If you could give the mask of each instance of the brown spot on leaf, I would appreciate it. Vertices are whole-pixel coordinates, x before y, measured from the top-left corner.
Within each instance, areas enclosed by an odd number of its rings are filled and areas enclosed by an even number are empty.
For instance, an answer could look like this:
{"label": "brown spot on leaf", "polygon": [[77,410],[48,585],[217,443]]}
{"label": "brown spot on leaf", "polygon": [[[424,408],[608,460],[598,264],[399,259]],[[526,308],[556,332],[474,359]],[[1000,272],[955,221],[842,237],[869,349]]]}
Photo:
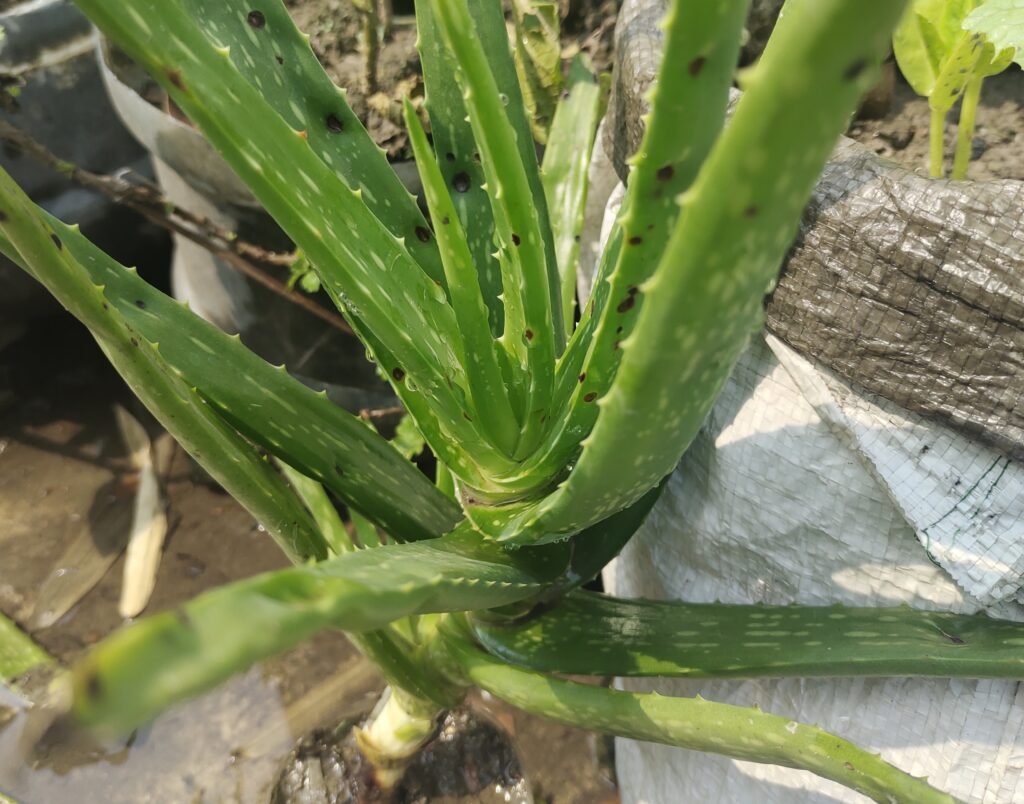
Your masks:
{"label": "brown spot on leaf", "polygon": [[284,60],[282,56],[276,54],[275,58],[277,62],[280,66],[284,64]]}
{"label": "brown spot on leaf", "polygon": [[247,15],[246,20],[250,26],[256,29],[263,29],[266,24],[266,18],[263,12],[256,10],[251,10]]}
{"label": "brown spot on leaf", "polygon": [[515,233],[512,233],[511,238],[514,245],[518,247],[521,243],[521,239],[519,235]]}
{"label": "brown spot on leaf", "polygon": [[344,132],[344,123],[336,114],[332,113],[326,117],[326,126],[331,133],[338,134]]}
{"label": "brown spot on leaf", "polygon": [[51,234],[50,237],[57,249],[60,250],[64,247],[59,237],[55,234]]}
{"label": "brown spot on leaf", "polygon": [[455,161],[455,157],[454,153],[448,151],[445,155],[446,160],[450,162],[451,162]]}
{"label": "brown spot on leaf", "polygon": [[445,225],[449,225],[450,223],[450,219],[448,216],[444,216],[442,220],[442,224]]}
{"label": "brown spot on leaf", "polygon": [[749,219],[753,218],[757,216],[759,212],[758,206],[752,204],[745,208],[743,212],[743,216]]}
{"label": "brown spot on leaf", "polygon": [[578,376],[578,379],[579,383],[583,383],[585,381],[587,374],[584,372]]}
{"label": "brown spot on leaf", "polygon": [[628,239],[629,245],[638,245],[643,242],[642,237],[637,235],[634,235]]}
{"label": "brown spot on leaf", "polygon": [[187,89],[182,78],[180,71],[176,70],[167,70],[167,76],[172,85],[183,92]]}
{"label": "brown spot on leaf", "polygon": [[452,182],[453,188],[460,193],[466,193],[470,188],[470,177],[464,170],[454,175]]}
{"label": "brown spot on leaf", "polygon": [[418,226],[415,229],[416,238],[425,243],[430,241],[430,231],[426,227],[422,226]]}
{"label": "brown spot on leaf", "polygon": [[665,165],[657,171],[656,175],[657,181],[669,181],[674,175],[674,167],[671,165]]}
{"label": "brown spot on leaf", "polygon": [[0,211],[0,222],[5,222],[8,220],[8,216],[6,212],[2,211]]}
{"label": "brown spot on leaf", "polygon": [[392,376],[396,382],[402,382],[405,376],[405,371],[399,367],[397,367],[392,370]]}
{"label": "brown spot on leaf", "polygon": [[584,397],[584,402],[590,403],[594,401],[597,397],[597,392],[588,392]]}
{"label": "brown spot on leaf", "polygon": [[689,63],[688,68],[689,74],[694,77],[700,74],[706,63],[707,59],[705,56],[698,56]]}
{"label": "brown spot on leaf", "polygon": [[844,81],[852,81],[859,77],[863,72],[867,65],[867,60],[864,58],[859,58],[850,64],[845,70],[843,74]]}
{"label": "brown spot on leaf", "polygon": [[534,334],[532,330],[530,329],[526,329],[524,333],[525,337],[527,341],[532,341]]}
{"label": "brown spot on leaf", "polygon": [[103,696],[103,684],[97,671],[89,670],[84,680],[84,688],[86,696],[90,699],[95,701]]}
{"label": "brown spot on leaf", "polygon": [[146,304],[143,300],[139,299],[136,299],[134,303],[137,308],[142,309],[146,309]]}

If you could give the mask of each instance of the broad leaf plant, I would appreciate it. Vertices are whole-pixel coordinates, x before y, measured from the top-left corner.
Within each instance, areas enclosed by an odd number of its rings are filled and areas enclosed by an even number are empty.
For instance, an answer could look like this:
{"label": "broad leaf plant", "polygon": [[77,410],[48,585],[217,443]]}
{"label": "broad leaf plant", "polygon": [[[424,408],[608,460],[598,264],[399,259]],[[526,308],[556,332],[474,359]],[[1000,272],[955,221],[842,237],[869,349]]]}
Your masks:
{"label": "broad leaf plant", "polygon": [[[91,333],[136,394],[185,449],[262,524],[295,565],[223,587],[119,630],[89,651],[68,673],[71,715],[84,725],[122,731],[325,628],[343,629],[385,675],[390,692],[359,734],[369,758],[391,769],[428,742],[440,715],[477,686],[530,712],[609,733],[809,770],[885,802],[950,802],[952,798],[837,736],[766,713],[697,699],[673,699],[564,680],[564,674],[716,677],[882,675],[1024,677],[1024,629],[1007,622],[906,609],[777,608],[622,601],[581,590],[633,535],[710,409],[732,366],[762,321],[762,298],[776,276],[818,175],[859,98],[874,82],[905,4],[896,0],[790,0],[763,58],[744,76],[744,93],[728,123],[725,116],[748,5],[746,0],[672,0],[664,21],[664,56],[622,209],[601,256],[593,296],[577,311],[575,281],[589,157],[601,111],[601,85],[580,60],[573,64],[546,132],[548,145],[540,162],[499,0],[417,0],[416,11],[430,131],[410,104],[405,116],[429,211],[424,215],[320,65],[279,0],[75,0],[102,32],[152,74],[280,223],[387,379],[440,464],[433,482],[377,433],[107,257],[77,231],[34,205],[6,174],[0,175],[0,250],[42,283]],[[342,501],[368,538],[353,542],[334,502]],[[751,634],[771,625],[779,647],[767,651]],[[547,7],[521,13],[520,26],[546,20]]]}

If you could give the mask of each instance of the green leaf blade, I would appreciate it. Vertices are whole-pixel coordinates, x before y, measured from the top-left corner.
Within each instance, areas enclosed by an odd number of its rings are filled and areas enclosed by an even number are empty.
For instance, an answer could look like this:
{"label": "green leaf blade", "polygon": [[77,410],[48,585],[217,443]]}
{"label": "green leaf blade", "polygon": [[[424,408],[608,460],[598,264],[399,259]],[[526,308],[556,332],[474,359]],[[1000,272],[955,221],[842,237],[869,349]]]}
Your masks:
{"label": "green leaf blade", "polygon": [[474,633],[488,651],[506,661],[541,672],[609,676],[643,676],[713,678],[900,676],[1024,679],[1024,624],[992,619],[985,615],[961,615],[904,608],[867,608],[790,606],[784,607],[676,603],[617,599],[586,592],[572,594],[561,606],[521,626],[507,626],[483,620],[474,625]]}
{"label": "green leaf blade", "polygon": [[982,34],[993,46],[1001,58],[1006,58],[1001,51],[1012,50],[1012,60],[1024,68],[1024,4],[1018,0],[986,0],[967,16],[963,23],[965,29],[972,32]]}
{"label": "green leaf blade", "polygon": [[730,121],[692,185],[680,199],[682,211],[653,275],[636,288],[633,305],[622,295],[612,296],[608,309],[624,321],[638,311],[631,336],[619,344],[623,354],[608,393],[587,392],[582,400],[599,411],[576,465],[563,485],[540,504],[509,522],[501,538],[546,541],[572,534],[633,502],[670,472],[698,431],[740,352],[762,321],[762,301],[796,233],[801,212],[826,161],[853,108],[874,77],[903,6],[891,0],[791,0]]}
{"label": "green leaf blade", "polygon": [[[91,19],[156,78],[220,152],[314,265],[326,290],[376,356],[410,411],[427,410],[445,421],[455,444],[466,445],[464,462],[448,461],[454,470],[469,462],[499,471],[509,463],[481,438],[475,425],[465,419],[466,374],[459,360],[460,333],[443,289],[419,267],[405,246],[409,238],[433,239],[427,228],[398,238],[377,219],[362,200],[360,190],[352,190],[311,150],[306,129],[296,130],[270,106],[240,71],[229,52],[216,46],[198,24],[185,13],[180,0],[131,0],[115,8],[99,0],[79,0],[79,5]],[[426,415],[420,426],[428,437],[436,435]],[[235,25],[251,26],[245,18],[233,21]],[[318,119],[309,125],[330,125]]]}
{"label": "green leaf blade", "polygon": [[114,307],[102,284],[95,283],[57,230],[6,173],[0,169],[0,230],[4,244],[14,252],[12,256],[51,292],[65,308],[86,325],[122,377],[166,430],[233,496],[262,524],[293,562],[326,557],[327,547],[315,524],[292,490],[255,449],[222,421],[164,359],[157,343],[148,340]]}
{"label": "green leaf blade", "polygon": [[579,241],[588,189],[588,170],[597,127],[601,117],[602,91],[599,82],[590,70],[583,56],[578,56],[571,65],[566,87],[567,95],[557,107],[551,126],[551,133],[542,163],[542,179],[551,220],[561,286],[562,316],[567,335],[571,335],[574,325],[577,262],[579,253]]}
{"label": "green leaf blade", "polygon": [[108,637],[74,666],[71,681],[73,693],[72,713],[81,723],[123,733],[174,703],[204,691],[260,659],[285,650],[319,630],[330,627],[359,632],[380,628],[399,617],[419,613],[456,611],[507,604],[537,592],[560,567],[529,563],[528,556],[511,556],[496,548],[478,545],[478,536],[464,527],[441,539],[416,544],[387,546],[350,553],[314,566],[295,567],[241,581],[201,595],[177,610],[147,618]]}
{"label": "green leaf blade", "polygon": [[627,692],[571,682],[511,667],[485,654],[465,639],[454,635],[447,642],[453,671],[461,671],[466,679],[500,699],[533,714],[561,722],[632,739],[724,755],[738,759],[806,770],[858,791],[879,803],[956,804],[954,799],[842,738],[812,726],[750,708],[710,702],[701,698],[678,698]]}
{"label": "green leaf blade", "polygon": [[[230,337],[145,282],[137,273],[117,264],[76,230],[41,211],[43,217],[94,285],[103,285],[105,299],[144,340],[160,344],[160,354],[173,370],[238,430],[271,453],[332,489],[345,501],[403,540],[433,538],[449,531],[460,518],[459,510],[433,488],[429,481],[365,424],[249,351],[237,337]],[[0,250],[17,261],[20,256],[0,237]]]}

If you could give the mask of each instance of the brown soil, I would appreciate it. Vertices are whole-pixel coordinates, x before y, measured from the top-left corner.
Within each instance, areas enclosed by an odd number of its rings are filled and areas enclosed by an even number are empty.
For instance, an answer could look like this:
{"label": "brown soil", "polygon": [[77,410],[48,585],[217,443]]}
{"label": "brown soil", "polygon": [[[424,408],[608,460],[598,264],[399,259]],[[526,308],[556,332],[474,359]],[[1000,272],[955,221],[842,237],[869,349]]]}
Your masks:
{"label": "brown soil", "polygon": [[[401,101],[404,96],[422,97],[422,87],[414,18],[397,13],[380,49],[376,91],[367,92],[365,59],[359,47],[362,18],[350,0],[285,0],[299,29],[310,35],[312,48],[334,82],[347,90],[350,105],[378,144],[385,148],[392,159],[407,158],[407,140],[401,120]],[[611,70],[614,24],[620,0],[561,0],[563,56],[569,58],[581,51],[589,54],[596,70]],[[402,11],[401,5],[395,2],[396,11]]]}
{"label": "brown soil", "polygon": [[[1014,67],[1004,73],[986,80],[979,106],[973,144],[973,157],[968,169],[968,178],[972,180],[1005,179],[1024,180],[1024,75],[1019,68]],[[928,168],[929,139],[928,134],[930,113],[926,100],[917,96],[902,78],[897,78],[891,106],[885,117],[877,120],[859,120],[851,127],[849,135],[881,155],[898,161],[926,175]],[[954,109],[947,119],[946,136],[947,171],[950,167],[955,140],[958,109]]]}

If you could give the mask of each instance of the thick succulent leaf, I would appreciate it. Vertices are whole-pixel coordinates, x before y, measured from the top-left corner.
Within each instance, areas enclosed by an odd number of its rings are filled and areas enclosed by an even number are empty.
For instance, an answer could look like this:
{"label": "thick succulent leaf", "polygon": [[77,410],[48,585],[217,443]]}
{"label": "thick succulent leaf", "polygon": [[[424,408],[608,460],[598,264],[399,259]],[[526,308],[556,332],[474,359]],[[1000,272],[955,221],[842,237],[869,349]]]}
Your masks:
{"label": "thick succulent leaf", "polygon": [[463,228],[425,133],[409,100],[405,104],[405,117],[411,143],[419,170],[427,203],[436,226],[436,234],[452,303],[466,346],[466,363],[473,413],[492,442],[505,453],[512,454],[519,436],[519,425],[511,405],[498,357],[498,345],[492,334],[476,268]]}
{"label": "thick succulent leaf", "polygon": [[281,0],[183,0],[182,9],[214,36],[219,44],[232,50],[232,60],[244,77],[258,89],[263,99],[294,129],[306,132],[310,149],[354,190],[360,190],[366,206],[396,237],[405,238],[408,251],[433,280],[444,280],[435,242],[414,237],[417,229],[426,228],[426,222],[415,201],[347,103],[344,91],[335,86],[315,57],[307,36],[297,29]]}
{"label": "thick succulent leaf", "polygon": [[534,138],[542,144],[549,144],[549,135],[562,86],[562,70],[559,4],[548,0],[513,0],[511,5],[515,30],[514,39],[514,60]]}
{"label": "thick succulent leaf", "polygon": [[478,535],[466,527],[433,541],[351,552],[328,561],[256,576],[203,594],[174,611],[153,616],[112,634],[72,668],[73,714],[81,723],[124,732],[174,703],[204,691],[255,662],[293,646],[319,630],[331,627],[357,632],[375,630],[398,618],[415,613],[460,611],[507,604],[537,592],[564,567],[524,550],[508,554],[495,545],[480,545]]}
{"label": "thick succulent leaf", "polygon": [[353,551],[355,547],[333,503],[322,484],[305,475],[282,461],[278,461],[278,466],[313,518],[328,548],[329,558]]}
{"label": "thick succulent leaf", "polygon": [[984,35],[988,42],[992,44],[1001,57],[1005,57],[1002,51],[1011,51],[1010,58],[1024,67],[1024,3],[1019,0],[986,0],[965,18],[963,25],[966,30]]}
{"label": "thick succulent leaf", "polygon": [[[616,289],[595,339],[594,349],[610,349],[603,337],[618,319],[624,328],[636,319],[630,336],[616,345],[624,354],[608,393],[588,392],[582,398],[601,412],[567,481],[534,509],[509,522],[502,537],[520,540],[546,540],[574,533],[632,503],[670,472],[698,431],[739,354],[762,321],[762,301],[797,230],[800,215],[827,158],[859,98],[875,79],[903,4],[892,0],[791,0],[765,52],[745,81],[746,90],[731,120],[690,188],[678,200],[682,210],[654,274],[641,284]],[[623,251],[642,246],[629,241],[647,236],[643,219],[638,217],[633,228],[625,224]],[[588,366],[608,357],[595,353]],[[589,369],[582,387],[591,382]]]}
{"label": "thick succulent leaf", "polygon": [[[495,255],[494,222],[489,199],[484,184],[483,170],[459,85],[453,80],[456,65],[440,36],[429,0],[418,0],[415,5],[418,38],[417,45],[421,58],[425,94],[424,103],[429,115],[432,140],[438,164],[447,185],[453,189],[452,199],[464,230],[477,272],[493,336],[500,336],[504,326],[504,307],[500,300],[502,289],[501,267]],[[501,46],[507,38],[504,28],[486,24],[487,17],[481,19],[478,13],[477,28],[482,37],[495,37]],[[483,11],[483,3],[474,3],[470,11]],[[485,40],[484,45],[488,52],[495,47],[495,42]]]}
{"label": "thick succulent leaf", "polygon": [[[217,34],[186,14],[181,0],[130,0],[115,7],[101,0],[79,0],[79,5],[101,29],[151,73],[210,140],[314,265],[326,290],[347,315],[393,381],[397,392],[419,421],[424,407],[436,416],[422,416],[421,428],[433,445],[456,444],[469,462],[494,470],[509,464],[483,440],[473,423],[464,418],[466,384],[460,333],[443,289],[418,266],[401,239],[388,230],[363,203],[361,190],[351,190],[308,144],[309,128],[318,126],[341,138],[346,134],[330,117],[307,120],[308,125],[296,130],[265,101],[258,86],[249,82],[236,65],[247,58],[222,46]],[[230,23],[250,30],[253,36],[271,36],[268,26],[246,15]],[[408,235],[419,240],[433,239],[430,230],[423,226]],[[463,468],[460,462],[448,461],[454,470]]]}
{"label": "thick succulent leaf", "polygon": [[609,676],[738,677],[921,676],[988,678],[1024,678],[1024,624],[993,619],[983,614],[971,616],[916,610],[908,608],[782,607],[674,603],[617,599],[591,593],[574,593],[555,609],[519,626],[507,626],[483,620],[475,624],[474,633],[488,651],[506,661],[544,672]]}
{"label": "thick succulent leaf", "polygon": [[[594,294],[559,364],[555,397],[560,410],[543,446],[521,466],[516,476],[501,479],[512,488],[552,478],[574,455],[599,414],[596,402],[608,389],[622,356],[621,345],[631,333],[643,301],[637,287],[652,275],[679,216],[678,196],[690,186],[724,124],[729,87],[732,83],[747,6],[746,0],[732,0],[719,4],[674,2],[666,15],[664,57],[651,101],[651,112],[640,152],[646,158],[637,160],[629,182],[617,236],[608,246],[594,288]],[[483,522],[484,512],[474,518]]]}
{"label": "thick succulent leaf", "polygon": [[454,672],[461,671],[466,680],[525,711],[561,722],[632,739],[720,754],[747,761],[780,765],[809,771],[842,784],[884,804],[956,804],[954,799],[839,737],[812,726],[750,708],[717,703],[698,698],[674,698],[651,694],[638,694],[571,682],[515,668],[486,655],[467,640],[451,636],[447,643]]}
{"label": "thick succulent leaf", "polygon": [[[328,486],[344,500],[403,541],[436,537],[450,530],[460,517],[459,509],[386,442],[362,422],[249,351],[237,337],[229,337],[144,281],[137,273],[119,265],[74,229],[41,211],[44,222],[55,233],[92,284],[104,287],[104,299],[144,340],[160,344],[160,356],[191,387],[248,438],[308,476]],[[0,238],[0,251],[19,262],[11,244]]]}
{"label": "thick succulent leaf", "polygon": [[310,516],[285,482],[252,446],[233,430],[181,379],[161,353],[161,349],[123,316],[112,298],[106,295],[103,284],[94,281],[70,247],[6,172],[0,171],[0,231],[23,265],[77,318],[88,327],[114,366],[159,422],[209,473],[263,525],[292,560],[326,557],[327,548]]}
{"label": "thick succulent leaf", "polygon": [[516,100],[501,91],[490,66],[495,54],[488,56],[478,36],[465,0],[431,1],[438,28],[458,65],[457,77],[480,154],[494,216],[498,245],[504,257],[503,296],[506,312],[502,341],[527,374],[528,390],[521,448],[528,451],[535,434],[549,417],[555,358],[563,349],[565,334],[561,319],[558,277],[553,242],[534,149],[523,155],[519,133],[510,121],[507,110],[514,108]]}
{"label": "thick succulent leaf", "polygon": [[0,689],[19,676],[35,668],[53,663],[53,659],[12,621],[0,612]]}
{"label": "thick succulent leaf", "polygon": [[566,86],[566,93],[557,107],[551,126],[551,133],[542,163],[542,179],[551,221],[561,288],[562,316],[567,335],[573,331],[575,319],[576,273],[578,265],[579,241],[588,189],[588,172],[595,135],[602,112],[602,90],[585,57],[580,54],[571,64]]}

